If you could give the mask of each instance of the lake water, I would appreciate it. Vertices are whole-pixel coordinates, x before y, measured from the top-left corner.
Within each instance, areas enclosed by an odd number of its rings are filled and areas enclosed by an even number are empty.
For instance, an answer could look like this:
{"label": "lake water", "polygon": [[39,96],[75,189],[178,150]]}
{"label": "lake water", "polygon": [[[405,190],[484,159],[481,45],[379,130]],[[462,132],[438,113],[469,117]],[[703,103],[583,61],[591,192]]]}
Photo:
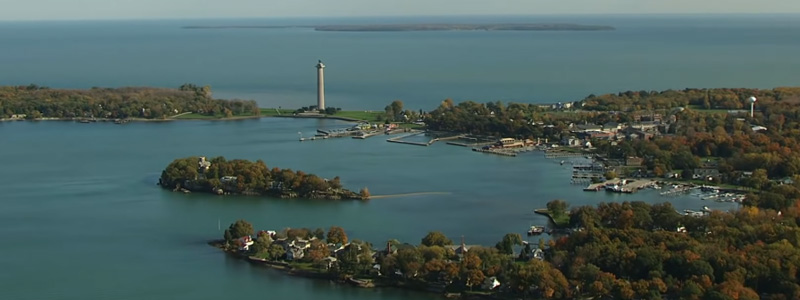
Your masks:
{"label": "lake water", "polygon": [[[364,290],[290,276],[230,259],[204,242],[222,235],[216,226],[247,218],[259,229],[343,226],[350,236],[380,244],[393,237],[414,244],[430,230],[440,230],[455,240],[463,235],[468,243],[492,245],[508,232],[523,233],[528,226],[547,222],[531,212],[554,198],[566,199],[573,205],[595,204],[604,201],[672,201],[678,209],[698,209],[703,205],[726,210],[736,206],[704,201],[694,197],[662,198],[653,190],[630,195],[585,192],[569,183],[570,167],[531,152],[514,158],[475,153],[463,148],[438,143],[424,147],[387,143],[382,135],[365,140],[341,139],[298,142],[298,131],[307,137],[318,128],[339,128],[347,123],[331,120],[265,118],[230,122],[194,121],[165,123],[83,124],[68,122],[0,122],[0,167],[0,299],[218,299],[224,296],[309,299],[433,299],[437,296],[394,290]],[[483,100],[553,101],[618,90],[724,86],[770,87],[796,84],[800,69],[794,54],[800,52],[800,22],[794,17],[655,17],[586,17],[568,22],[617,25],[614,32],[502,32],[326,33],[307,30],[183,30],[180,25],[197,25],[200,21],[0,23],[0,84],[37,84],[73,88],[133,85],[177,86],[185,82],[213,85],[218,94],[258,99],[262,106],[302,106],[314,102],[314,63],[318,57],[327,60],[328,103],[348,109],[379,109],[396,97],[413,107],[432,108],[444,97]],[[263,160],[270,166],[298,169],[326,177],[341,176],[345,186],[356,190],[367,185],[374,196],[434,191],[438,194],[384,198],[361,203],[221,197],[167,192],[154,185],[162,169],[175,158],[194,155]],[[251,21],[201,21],[222,24],[257,22]]]}
{"label": "lake water", "polygon": [[[693,87],[742,87],[769,88],[796,84],[800,73],[800,60],[795,59],[800,50],[800,17],[796,15],[768,16],[587,16],[395,18],[383,19],[208,20],[87,22],[0,22],[0,84],[39,84],[53,87],[86,88],[94,86],[153,86],[176,87],[186,82],[211,85],[217,97],[237,97],[256,100],[264,107],[299,107],[316,104],[316,61],[321,58],[326,64],[326,98],[328,105],[348,109],[381,109],[393,100],[402,99],[410,109],[433,109],[444,99],[485,101],[552,102],[580,100],[587,95],[632,90],[656,90]],[[180,29],[187,25],[248,25],[374,23],[467,22],[560,22],[616,26],[617,31],[563,32],[530,31],[396,32],[318,32],[311,29]]]}

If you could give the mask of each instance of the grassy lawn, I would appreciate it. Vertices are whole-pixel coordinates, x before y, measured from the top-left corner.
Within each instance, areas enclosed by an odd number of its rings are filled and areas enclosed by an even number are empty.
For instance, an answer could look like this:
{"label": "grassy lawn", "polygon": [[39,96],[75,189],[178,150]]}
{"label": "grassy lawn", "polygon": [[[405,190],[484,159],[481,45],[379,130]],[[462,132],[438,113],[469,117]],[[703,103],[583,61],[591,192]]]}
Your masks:
{"label": "grassy lawn", "polygon": [[689,105],[689,108],[696,111],[704,113],[716,113],[727,114],[729,110],[730,109],[706,109],[699,105]]}
{"label": "grassy lawn", "polygon": [[314,267],[312,263],[305,263],[297,262],[293,262],[290,264],[292,268],[300,270],[309,271],[320,271],[319,269]]}
{"label": "grassy lawn", "polygon": [[379,116],[382,116],[386,113],[382,111],[340,111],[333,115],[333,116],[337,117],[341,117],[362,120],[372,122],[380,122],[378,119]]}
{"label": "grassy lawn", "polygon": [[266,116],[287,115],[291,115],[293,114],[295,110],[293,109],[287,109],[267,108],[260,108],[261,117],[262,116]]}
{"label": "grassy lawn", "polygon": [[398,125],[399,127],[399,128],[418,129],[422,129],[426,126],[417,124],[409,123],[402,123]]}
{"label": "grassy lawn", "polygon": [[[208,120],[221,119],[225,119],[225,117],[221,115],[216,115],[212,116],[204,115],[196,113],[188,113],[190,114],[185,114],[172,118],[173,119],[195,119]],[[248,114],[243,114],[235,115],[234,114],[232,118],[250,117],[255,116],[251,113],[246,113]]]}
{"label": "grassy lawn", "polygon": [[536,209],[535,211],[540,214],[544,214],[550,216],[553,220],[556,226],[560,228],[564,228],[568,226],[569,226],[570,217],[568,213],[563,214],[556,217],[551,214],[550,213],[548,209]]}
{"label": "grassy lawn", "polygon": [[219,119],[222,117],[220,116],[211,116],[194,113],[189,113],[191,114],[186,114],[175,117],[174,119]]}

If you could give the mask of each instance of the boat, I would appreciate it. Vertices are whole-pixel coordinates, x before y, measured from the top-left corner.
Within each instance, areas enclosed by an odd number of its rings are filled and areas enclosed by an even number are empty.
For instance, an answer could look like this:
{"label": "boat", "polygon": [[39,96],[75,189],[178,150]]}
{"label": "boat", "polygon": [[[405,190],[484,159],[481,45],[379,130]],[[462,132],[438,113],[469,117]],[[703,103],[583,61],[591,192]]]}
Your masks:
{"label": "boat", "polygon": [[532,225],[528,231],[527,232],[528,235],[537,235],[541,234],[545,232],[545,227]]}

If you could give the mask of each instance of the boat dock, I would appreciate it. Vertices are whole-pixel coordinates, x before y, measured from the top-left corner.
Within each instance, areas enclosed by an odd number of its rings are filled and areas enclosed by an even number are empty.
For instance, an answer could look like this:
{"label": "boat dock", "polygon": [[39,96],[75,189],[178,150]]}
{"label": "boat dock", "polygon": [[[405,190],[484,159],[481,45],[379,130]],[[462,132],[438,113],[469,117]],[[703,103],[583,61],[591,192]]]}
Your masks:
{"label": "boat dock", "polygon": [[[604,190],[621,193],[633,193],[639,190],[647,188],[656,185],[656,181],[648,179],[642,179],[629,181],[624,179],[612,179],[601,183],[597,183],[591,184],[584,189],[584,191],[591,191],[595,192],[597,191]],[[612,186],[617,187],[610,190],[605,187]]]}
{"label": "boat dock", "polygon": [[551,159],[554,158],[566,158],[583,157],[589,155],[589,154],[561,151],[545,151],[544,156]]}
{"label": "boat dock", "polygon": [[677,185],[672,187],[672,189],[660,193],[661,196],[676,196],[681,194],[688,193],[692,190],[697,189],[698,187],[690,185]]}

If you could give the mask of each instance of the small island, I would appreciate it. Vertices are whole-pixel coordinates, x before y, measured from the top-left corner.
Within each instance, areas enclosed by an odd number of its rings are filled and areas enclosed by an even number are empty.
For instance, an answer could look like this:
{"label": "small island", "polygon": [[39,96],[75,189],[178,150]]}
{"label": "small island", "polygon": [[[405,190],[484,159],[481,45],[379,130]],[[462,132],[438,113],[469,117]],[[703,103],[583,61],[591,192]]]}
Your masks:
{"label": "small island", "polygon": [[183,29],[276,29],[299,28],[311,28],[317,31],[338,31],[361,32],[384,32],[407,31],[592,31],[615,30],[613,26],[595,25],[589,25],[558,23],[553,24],[547,23],[502,23],[500,24],[372,24],[350,25],[308,25],[304,26],[258,25],[203,26],[184,26]]}
{"label": "small island", "polygon": [[364,188],[358,193],[343,188],[338,176],[330,180],[300,171],[276,168],[269,169],[263,161],[259,160],[255,162],[240,159],[228,160],[221,156],[210,159],[203,157],[190,157],[177,159],[170,163],[162,173],[158,183],[163,188],[186,193],[193,192],[211,193],[219,195],[238,195],[267,196],[279,198],[294,198],[340,200],[350,199],[357,200],[368,200],[370,196],[368,189]]}

